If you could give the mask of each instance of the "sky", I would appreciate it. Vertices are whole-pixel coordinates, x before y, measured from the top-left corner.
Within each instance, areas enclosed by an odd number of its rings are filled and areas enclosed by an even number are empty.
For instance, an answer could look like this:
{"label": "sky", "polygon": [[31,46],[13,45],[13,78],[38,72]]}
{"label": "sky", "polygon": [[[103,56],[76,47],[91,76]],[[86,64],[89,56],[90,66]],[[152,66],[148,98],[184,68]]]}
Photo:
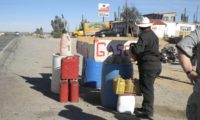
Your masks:
{"label": "sky", "polygon": [[[60,16],[63,14],[68,23],[70,32],[79,26],[82,16],[82,15],[89,21],[102,21],[102,18],[98,16],[98,3],[106,3],[110,4],[110,16],[105,18],[105,21],[114,20],[114,12],[118,10],[119,6],[121,10],[125,4],[125,0],[0,0],[0,31],[5,31],[16,32],[14,31],[23,32],[34,32],[38,28],[42,27],[45,32],[50,32],[53,30],[51,26],[51,22],[56,16]],[[200,22],[200,0],[127,0],[128,7],[135,6],[141,14],[144,14],[160,12],[177,12],[176,20],[180,22],[180,17],[186,7],[188,17],[190,22],[192,22],[194,13],[197,11],[197,6],[199,6],[198,15],[198,19]]]}

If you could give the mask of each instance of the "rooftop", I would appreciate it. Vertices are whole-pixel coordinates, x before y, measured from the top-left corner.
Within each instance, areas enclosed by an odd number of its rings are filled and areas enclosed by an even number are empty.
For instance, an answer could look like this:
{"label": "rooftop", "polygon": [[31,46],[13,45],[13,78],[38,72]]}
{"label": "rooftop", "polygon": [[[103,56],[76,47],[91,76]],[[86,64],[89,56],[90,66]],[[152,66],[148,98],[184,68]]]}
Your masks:
{"label": "rooftop", "polygon": [[153,22],[153,25],[166,25],[162,20],[156,19],[152,19],[150,20],[152,24]]}

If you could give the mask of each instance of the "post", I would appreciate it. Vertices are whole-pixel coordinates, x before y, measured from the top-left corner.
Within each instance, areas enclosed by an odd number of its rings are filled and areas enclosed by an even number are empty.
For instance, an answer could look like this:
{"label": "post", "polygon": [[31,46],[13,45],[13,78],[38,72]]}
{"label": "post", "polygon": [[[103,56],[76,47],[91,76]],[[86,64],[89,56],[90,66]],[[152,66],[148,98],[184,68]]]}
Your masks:
{"label": "post", "polygon": [[129,26],[128,25],[128,21],[127,16],[128,18],[127,8],[128,10],[127,0],[126,1],[125,5],[126,15],[126,36],[128,36],[128,32]]}

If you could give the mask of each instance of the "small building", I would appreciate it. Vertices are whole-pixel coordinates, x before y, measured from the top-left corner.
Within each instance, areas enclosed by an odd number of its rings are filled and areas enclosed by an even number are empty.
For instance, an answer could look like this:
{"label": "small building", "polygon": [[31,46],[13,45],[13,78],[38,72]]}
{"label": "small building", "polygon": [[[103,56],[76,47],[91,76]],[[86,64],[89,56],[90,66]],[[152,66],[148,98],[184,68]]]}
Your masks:
{"label": "small building", "polygon": [[158,19],[171,22],[175,22],[176,20],[176,12],[163,12],[159,13],[154,13],[142,15],[149,18],[150,19]]}
{"label": "small building", "polygon": [[151,23],[153,24],[151,28],[158,37],[159,38],[163,38],[165,34],[165,30],[167,25],[161,20],[157,19],[151,19]]}
{"label": "small building", "polygon": [[177,22],[178,23],[174,22],[171,22],[163,21],[166,25],[165,36],[170,37],[184,37],[189,34],[196,29],[196,25],[191,23]]}
{"label": "small building", "polygon": [[180,22],[176,24],[176,36],[180,36],[184,37],[189,34],[196,29],[196,25],[194,24]]}
{"label": "small building", "polygon": [[171,22],[163,21],[166,25],[165,31],[165,35],[163,36],[170,37],[175,37],[176,35],[176,22]]}

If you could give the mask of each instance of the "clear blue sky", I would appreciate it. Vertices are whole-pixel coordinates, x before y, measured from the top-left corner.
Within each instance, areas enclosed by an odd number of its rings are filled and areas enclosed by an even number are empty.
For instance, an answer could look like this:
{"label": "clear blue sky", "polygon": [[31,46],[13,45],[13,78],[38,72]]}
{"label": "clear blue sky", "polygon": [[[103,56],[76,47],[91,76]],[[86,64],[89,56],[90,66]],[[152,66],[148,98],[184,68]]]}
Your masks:
{"label": "clear blue sky", "polygon": [[[118,6],[123,7],[125,3],[125,0],[0,0],[0,31],[17,31],[24,32],[26,31],[31,32],[35,32],[36,28],[43,27],[44,31],[48,32],[52,31],[51,21],[56,15],[61,16],[62,13],[69,24],[70,31],[74,30],[79,24],[81,20],[82,15],[84,15],[88,21],[102,21],[102,18],[98,17],[98,3],[109,3],[111,6],[110,17],[105,19],[105,21],[113,20],[114,16],[114,11],[117,11]],[[128,0],[128,6],[134,6],[138,9],[141,14],[144,14],[156,12],[177,12],[177,20],[181,19],[180,18],[180,14],[183,13],[185,7],[187,9],[187,13],[189,16],[189,21],[192,22],[194,13],[197,9],[197,6],[199,6],[199,12],[198,17],[200,21],[200,0]]]}

